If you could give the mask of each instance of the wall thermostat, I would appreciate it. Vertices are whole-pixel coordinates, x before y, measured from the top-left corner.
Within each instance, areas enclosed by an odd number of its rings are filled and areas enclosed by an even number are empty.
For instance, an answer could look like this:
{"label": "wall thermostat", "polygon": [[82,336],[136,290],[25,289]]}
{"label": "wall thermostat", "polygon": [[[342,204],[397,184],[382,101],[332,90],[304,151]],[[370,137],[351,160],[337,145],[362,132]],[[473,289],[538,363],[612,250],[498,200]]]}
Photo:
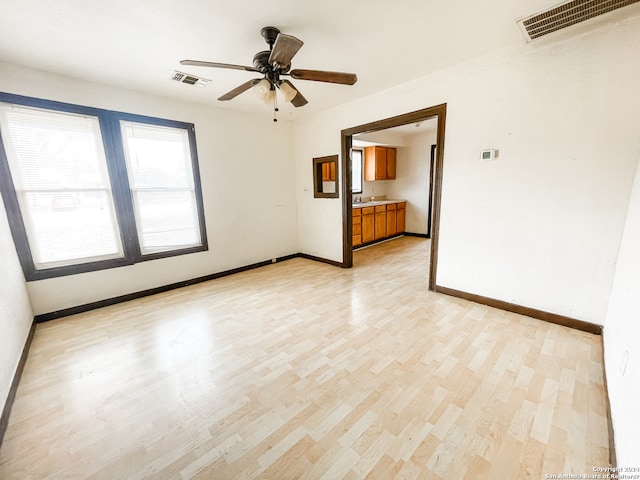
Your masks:
{"label": "wall thermostat", "polygon": [[480,160],[483,161],[490,161],[495,160],[497,151],[494,149],[485,149],[480,152]]}

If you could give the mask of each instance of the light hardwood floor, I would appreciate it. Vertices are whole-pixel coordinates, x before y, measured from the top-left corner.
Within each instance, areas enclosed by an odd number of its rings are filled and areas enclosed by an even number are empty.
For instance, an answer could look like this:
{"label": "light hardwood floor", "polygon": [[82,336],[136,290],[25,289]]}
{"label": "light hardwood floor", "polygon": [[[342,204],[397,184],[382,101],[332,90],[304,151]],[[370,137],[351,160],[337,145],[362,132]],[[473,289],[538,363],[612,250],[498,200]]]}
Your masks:
{"label": "light hardwood floor", "polygon": [[593,466],[608,466],[608,439],[600,337],[427,291],[428,240],[405,237],[354,253],[355,269],[342,269],[303,259],[295,259],[201,284],[38,325],[0,453],[0,479],[138,479],[362,478],[481,479],[544,478],[545,474],[593,474]]}

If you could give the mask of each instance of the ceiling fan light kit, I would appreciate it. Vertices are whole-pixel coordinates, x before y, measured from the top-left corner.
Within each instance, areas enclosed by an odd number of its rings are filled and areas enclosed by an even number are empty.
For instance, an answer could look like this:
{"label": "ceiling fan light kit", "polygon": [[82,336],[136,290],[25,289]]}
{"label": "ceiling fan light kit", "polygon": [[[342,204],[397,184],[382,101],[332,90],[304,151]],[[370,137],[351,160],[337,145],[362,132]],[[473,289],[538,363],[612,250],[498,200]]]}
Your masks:
{"label": "ceiling fan light kit", "polygon": [[264,101],[269,93],[271,89],[271,85],[267,79],[262,79],[252,87],[254,92],[258,98]]}
{"label": "ceiling fan light kit", "polygon": [[298,80],[315,81],[338,84],[349,85],[356,84],[357,76],[352,73],[299,69],[291,70],[291,61],[304,43],[295,37],[281,33],[279,29],[269,26],[261,29],[261,35],[269,46],[269,50],[258,52],[253,59],[253,66],[247,66],[195,60],[181,60],[182,65],[198,66],[229,69],[257,72],[263,74],[263,78],[252,79],[237,87],[218,98],[219,101],[227,101],[252,88],[257,97],[267,104],[274,106],[274,112],[278,112],[276,90],[280,91],[285,101],[290,103],[296,107],[301,107],[308,103],[297,88],[289,81],[280,77],[289,76]]}
{"label": "ceiling fan light kit", "polygon": [[275,91],[271,90],[269,91],[268,91],[263,100],[263,104],[264,103],[267,105],[273,105],[276,98]]}
{"label": "ceiling fan light kit", "polygon": [[296,90],[287,83],[283,82],[282,82],[279,87],[281,94],[282,92],[283,99],[287,102],[291,102],[296,95],[298,94],[297,90]]}

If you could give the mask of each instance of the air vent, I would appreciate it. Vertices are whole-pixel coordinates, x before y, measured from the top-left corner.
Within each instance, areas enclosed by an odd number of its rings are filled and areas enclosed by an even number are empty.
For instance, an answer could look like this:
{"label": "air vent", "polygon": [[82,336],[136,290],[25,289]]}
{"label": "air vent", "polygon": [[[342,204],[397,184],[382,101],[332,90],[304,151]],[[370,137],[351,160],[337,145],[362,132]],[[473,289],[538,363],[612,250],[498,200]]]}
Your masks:
{"label": "air vent", "polygon": [[184,72],[174,71],[172,75],[172,80],[191,85],[195,85],[201,87],[206,86],[211,80],[185,73]]}
{"label": "air vent", "polygon": [[520,19],[517,22],[520,27],[528,43],[538,38],[548,34],[581,22],[629,5],[636,3],[640,0],[574,0],[535,15]]}

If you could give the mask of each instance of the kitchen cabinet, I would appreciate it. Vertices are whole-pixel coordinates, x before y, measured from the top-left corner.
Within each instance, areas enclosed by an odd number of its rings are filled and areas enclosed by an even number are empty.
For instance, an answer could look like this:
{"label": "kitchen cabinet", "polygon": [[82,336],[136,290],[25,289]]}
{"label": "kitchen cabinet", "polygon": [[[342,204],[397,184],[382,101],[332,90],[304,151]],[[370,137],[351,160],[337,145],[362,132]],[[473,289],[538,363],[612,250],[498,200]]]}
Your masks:
{"label": "kitchen cabinet", "polygon": [[386,231],[386,205],[379,205],[374,207],[375,209],[375,218],[374,235],[374,239],[377,240],[383,238],[387,236]]}
{"label": "kitchen cabinet", "polygon": [[362,243],[367,243],[373,241],[375,237],[374,234],[374,218],[375,216],[374,207],[363,207],[361,214],[361,229]]}
{"label": "kitchen cabinet", "polygon": [[391,147],[376,146],[364,147],[364,181],[387,180],[396,179],[396,149]]}
{"label": "kitchen cabinet", "polygon": [[368,207],[354,207],[352,210],[352,245],[355,247],[400,234],[405,232],[406,202],[399,202],[389,201],[382,204],[375,205]]}
{"label": "kitchen cabinet", "polygon": [[394,236],[397,232],[397,204],[394,203],[386,205],[386,236]]}
{"label": "kitchen cabinet", "polygon": [[391,180],[396,178],[396,156],[397,152],[395,148],[387,148],[386,167],[386,179]]}
{"label": "kitchen cabinet", "polygon": [[322,181],[335,181],[336,177],[336,162],[327,162],[322,164]]}
{"label": "kitchen cabinet", "polygon": [[406,202],[400,202],[396,204],[396,233],[404,233],[406,226]]}
{"label": "kitchen cabinet", "polygon": [[352,225],[352,245],[357,246],[362,244],[362,208],[353,208]]}

